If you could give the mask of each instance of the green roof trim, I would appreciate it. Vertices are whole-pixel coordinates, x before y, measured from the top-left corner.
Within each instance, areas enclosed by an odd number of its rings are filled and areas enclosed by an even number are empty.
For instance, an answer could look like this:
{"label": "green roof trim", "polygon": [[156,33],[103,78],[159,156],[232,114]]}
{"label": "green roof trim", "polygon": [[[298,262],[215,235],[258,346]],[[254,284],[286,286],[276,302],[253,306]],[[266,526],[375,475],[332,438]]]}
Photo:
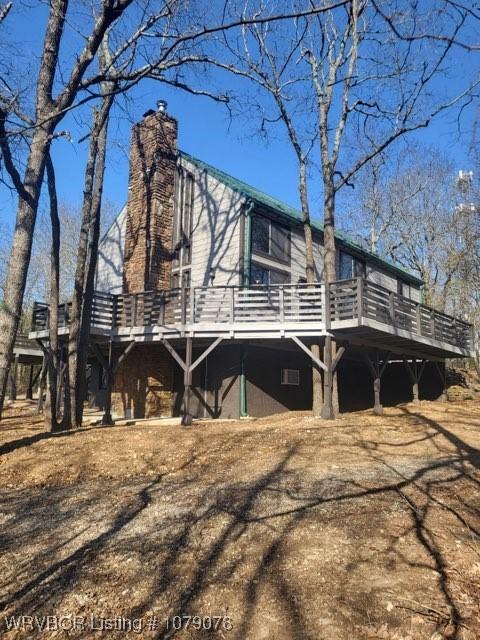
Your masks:
{"label": "green roof trim", "polygon": [[[272,212],[280,215],[291,221],[302,223],[302,215],[300,211],[281,201],[205,162],[183,151],[178,151],[181,157],[207,173],[243,196],[268,209]],[[341,246],[345,247],[353,251],[356,255],[364,257],[403,279],[407,282],[419,286],[424,284],[422,280],[403,269],[394,263],[376,254],[365,249],[342,232],[336,230],[335,235]],[[323,234],[323,226],[319,221],[311,220],[311,227]]]}

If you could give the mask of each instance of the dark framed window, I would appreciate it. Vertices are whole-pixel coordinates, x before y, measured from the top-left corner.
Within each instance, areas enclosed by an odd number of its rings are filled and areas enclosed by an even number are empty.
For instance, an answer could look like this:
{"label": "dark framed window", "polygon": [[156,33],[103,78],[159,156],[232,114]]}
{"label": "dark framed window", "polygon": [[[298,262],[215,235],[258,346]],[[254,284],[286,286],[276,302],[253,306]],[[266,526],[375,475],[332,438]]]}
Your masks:
{"label": "dark framed window", "polygon": [[180,170],[177,176],[176,205],[175,212],[175,220],[173,240],[173,266],[177,266],[190,264],[191,260],[191,251],[193,224],[194,186],[194,178],[192,174]]}
{"label": "dark framed window", "polygon": [[297,386],[301,385],[300,384],[300,371],[297,369],[281,369],[281,385]]}
{"label": "dark framed window", "polygon": [[284,284],[289,283],[290,279],[289,273],[280,271],[261,265],[258,263],[251,263],[250,280],[251,285],[265,285]]}
{"label": "dark framed window", "polygon": [[339,279],[342,280],[349,279],[353,277],[366,277],[366,266],[365,262],[344,251],[340,251],[339,260]]}
{"label": "dark framed window", "polygon": [[260,215],[254,215],[252,221],[252,251],[267,255],[279,261],[287,263],[290,261],[290,233],[288,229],[269,219]]}
{"label": "dark framed window", "polygon": [[397,280],[397,292],[404,297],[409,298],[411,297],[411,294],[410,285],[402,280],[398,279],[400,280]]}

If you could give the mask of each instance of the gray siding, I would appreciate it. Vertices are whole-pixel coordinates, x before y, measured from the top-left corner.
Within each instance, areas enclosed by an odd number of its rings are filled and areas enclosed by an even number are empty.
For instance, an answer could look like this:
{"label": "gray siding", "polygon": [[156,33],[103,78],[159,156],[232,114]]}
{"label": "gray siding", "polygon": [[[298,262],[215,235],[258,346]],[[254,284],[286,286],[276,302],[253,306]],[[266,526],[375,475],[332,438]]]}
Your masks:
{"label": "gray siding", "polygon": [[214,286],[240,284],[241,229],[245,198],[229,187],[195,166],[184,159],[181,164],[195,176],[192,246],[191,273],[191,282],[193,286],[206,286],[210,284],[210,272],[215,273]]}
{"label": "gray siding", "polygon": [[96,289],[99,291],[118,294],[122,292],[123,280],[123,269],[127,210],[126,205],[117,217],[100,243],[99,248],[96,278]]}
{"label": "gray siding", "polygon": [[[206,286],[210,284],[210,273],[215,275],[213,284],[217,286],[236,284],[240,284],[240,260],[243,249],[241,245],[243,212],[245,203],[245,198],[203,170],[183,159],[181,164],[194,175],[195,181],[191,265],[187,266],[191,271],[191,282],[193,286]],[[100,243],[96,282],[97,290],[114,293],[121,293],[123,281],[123,264],[126,223],[126,207],[124,207]],[[291,230],[291,262],[290,267],[265,256],[252,255],[255,261],[265,266],[288,272],[292,283],[296,283],[305,278],[306,257],[303,229],[295,225]],[[367,278],[390,290],[397,291],[397,277],[388,271],[367,262]],[[317,280],[321,280],[323,276],[323,247],[317,234],[314,240],[314,257]],[[418,287],[410,285],[410,298],[420,302],[421,294]]]}

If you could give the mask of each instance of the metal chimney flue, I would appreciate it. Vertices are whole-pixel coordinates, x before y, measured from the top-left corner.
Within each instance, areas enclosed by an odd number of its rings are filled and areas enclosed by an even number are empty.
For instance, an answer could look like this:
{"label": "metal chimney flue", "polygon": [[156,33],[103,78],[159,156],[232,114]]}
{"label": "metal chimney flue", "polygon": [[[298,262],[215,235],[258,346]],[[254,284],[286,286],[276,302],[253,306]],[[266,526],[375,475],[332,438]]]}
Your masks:
{"label": "metal chimney flue", "polygon": [[167,111],[167,101],[163,100],[159,100],[158,102],[157,100],[157,107],[159,112],[164,113]]}

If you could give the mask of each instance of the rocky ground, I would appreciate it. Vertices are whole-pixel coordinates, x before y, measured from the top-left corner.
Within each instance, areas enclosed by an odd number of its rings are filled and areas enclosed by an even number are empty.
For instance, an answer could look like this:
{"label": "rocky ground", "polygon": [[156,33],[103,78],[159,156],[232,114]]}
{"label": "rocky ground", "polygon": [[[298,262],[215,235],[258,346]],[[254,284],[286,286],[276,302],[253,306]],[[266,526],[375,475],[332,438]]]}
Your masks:
{"label": "rocky ground", "polygon": [[196,422],[191,429],[156,422],[106,428],[92,427],[60,435],[47,434],[30,404],[18,402],[8,410],[0,428],[0,634],[4,638],[223,638],[239,640],[352,640],[371,638],[415,640],[449,638],[472,640],[480,636],[480,405],[474,399],[445,404],[430,402],[387,409],[381,418],[369,412],[345,414],[335,423],[326,423],[297,412],[256,420]]}

